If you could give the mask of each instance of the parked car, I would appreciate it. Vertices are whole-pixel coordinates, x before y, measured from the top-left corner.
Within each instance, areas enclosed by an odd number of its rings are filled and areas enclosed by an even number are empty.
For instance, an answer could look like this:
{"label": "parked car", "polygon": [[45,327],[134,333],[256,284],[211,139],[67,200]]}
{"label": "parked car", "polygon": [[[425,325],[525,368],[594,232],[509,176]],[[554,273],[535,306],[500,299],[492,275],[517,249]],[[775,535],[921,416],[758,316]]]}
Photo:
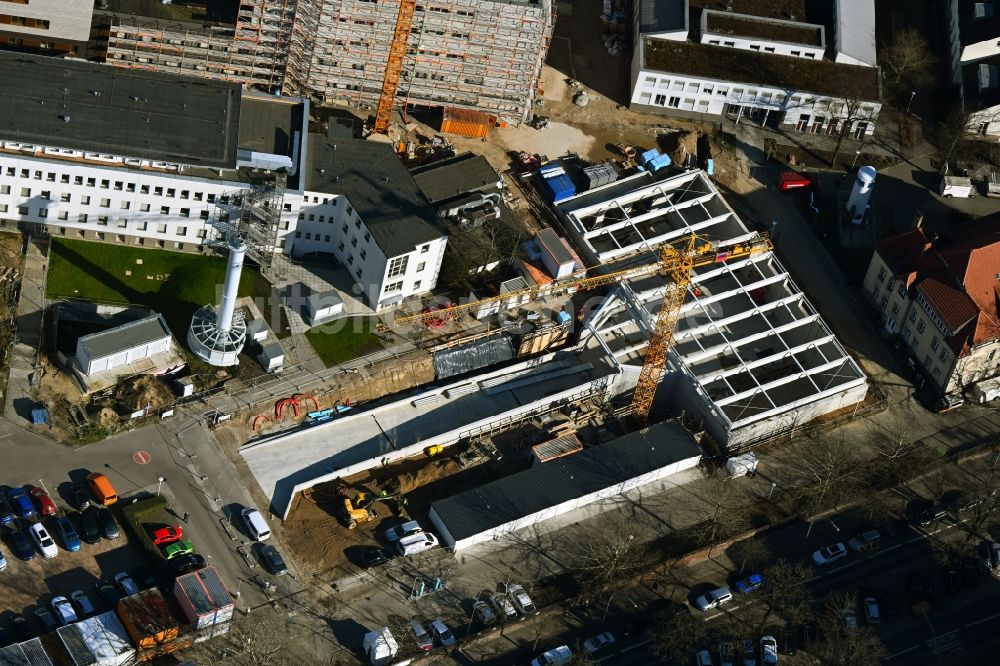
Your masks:
{"label": "parked car", "polygon": [[548,666],[568,663],[572,658],[572,652],[568,646],[564,645],[547,651],[537,657],[531,662],[531,666]]}
{"label": "parked car", "polygon": [[57,509],[54,503],[46,491],[40,487],[34,487],[30,490],[30,494],[37,504],[41,516],[50,516],[55,514]]}
{"label": "parked car", "polygon": [[9,541],[12,551],[19,559],[27,561],[34,558],[36,553],[31,541],[23,532],[16,530],[9,533]]}
{"label": "parked car", "polygon": [[508,597],[520,613],[525,616],[535,614],[537,610],[530,597],[522,586],[516,583],[512,583],[507,585],[505,590]]}
{"label": "parked car", "polygon": [[863,607],[867,624],[878,624],[880,621],[880,611],[878,601],[873,597],[865,597],[863,600]]}
{"label": "parked car", "polygon": [[140,591],[138,587],[131,577],[127,573],[121,572],[114,575],[114,580],[120,590],[124,596],[131,596],[139,593]]}
{"label": "parked car", "polygon": [[927,527],[941,520],[947,516],[945,509],[939,506],[932,506],[920,512],[916,517],[915,521],[918,526],[923,527]]}
{"label": "parked car", "polygon": [[49,559],[56,557],[58,554],[58,548],[46,529],[42,523],[35,523],[29,526],[29,534],[44,558]]}
{"label": "parked car", "polygon": [[43,606],[39,606],[34,610],[34,614],[39,624],[42,628],[42,633],[47,633],[55,630],[60,626],[51,612]]}
{"label": "parked car", "polygon": [[184,535],[182,528],[178,525],[173,526],[168,526],[154,530],[152,534],[153,544],[158,546],[165,545],[181,540]]}
{"label": "parked car", "polygon": [[76,608],[81,619],[87,618],[95,614],[96,610],[92,602],[81,589],[72,593],[70,597]]}
{"label": "parked car", "polygon": [[426,652],[430,651],[433,646],[433,641],[428,633],[421,623],[414,619],[410,621],[410,628],[414,635],[417,644],[420,649]]}
{"label": "parked car", "polygon": [[816,564],[822,566],[828,565],[846,556],[847,550],[844,544],[838,542],[821,548],[812,554],[812,561]]}
{"label": "parked car", "polygon": [[849,630],[854,630],[858,628],[857,612],[853,605],[843,610],[843,619],[845,628]]}
{"label": "parked car", "polygon": [[0,571],[3,571],[7,569],[7,562],[2,552],[0,552]]}
{"label": "parked car", "polygon": [[383,549],[376,547],[369,547],[362,553],[362,560],[365,568],[372,568],[386,563],[391,559],[391,555]]}
{"label": "parked car", "polygon": [[71,602],[64,596],[56,596],[51,601],[51,606],[57,619],[61,625],[67,625],[77,621],[78,618]]}
{"label": "parked car", "polygon": [[406,537],[421,533],[423,530],[417,521],[411,521],[389,528],[385,533],[385,538],[390,542],[396,542]]}
{"label": "parked car", "polygon": [[74,503],[79,511],[83,511],[91,506],[91,500],[89,492],[84,488],[77,484],[73,484],[70,491],[73,498]]}
{"label": "parked car", "polygon": [[81,541],[73,524],[69,518],[63,516],[55,519],[53,523],[55,530],[66,549],[71,552],[75,552],[81,550]]}
{"label": "parked car", "polygon": [[21,488],[13,488],[8,491],[8,498],[12,509],[17,517],[27,520],[31,520],[38,515],[27,493]]}
{"label": "parked car", "polygon": [[488,600],[498,617],[502,617],[507,622],[517,619],[519,616],[517,610],[508,598],[504,594],[498,593],[488,595]]}
{"label": "parked car", "polygon": [[171,570],[177,575],[179,575],[200,569],[204,567],[206,563],[204,557],[196,553],[180,556],[172,559],[167,562]]}
{"label": "parked car", "polygon": [[491,625],[495,622],[496,618],[495,614],[487,603],[482,601],[478,601],[473,604],[472,613],[473,617],[481,626],[486,627]]}
{"label": "parked car", "polygon": [[848,542],[849,547],[856,552],[867,552],[880,546],[881,536],[880,532],[876,529],[870,529],[868,530],[860,531],[852,538]]}
{"label": "parked car", "polygon": [[743,639],[741,642],[741,649],[743,656],[743,666],[756,666],[756,646],[753,640],[747,639]]}
{"label": "parked car", "polygon": [[760,650],[762,663],[768,666],[776,665],[778,661],[778,644],[776,639],[772,636],[767,635],[760,638]]}
{"label": "parked car", "polygon": [[95,589],[100,596],[105,602],[109,606],[113,609],[117,606],[118,601],[122,598],[120,591],[110,580],[102,579],[95,582]]}
{"label": "parked car", "polygon": [[120,537],[120,529],[109,509],[102,507],[97,509],[97,514],[101,529],[102,535],[105,539],[116,539]]}
{"label": "parked car", "polygon": [[8,525],[14,522],[15,516],[11,509],[10,505],[4,497],[0,496],[0,525]]}
{"label": "parked car", "polygon": [[22,615],[16,615],[11,622],[17,639],[22,642],[30,640],[37,637],[37,631],[33,628],[31,623]]}
{"label": "parked car", "polygon": [[449,647],[455,645],[457,641],[451,631],[440,619],[432,621],[429,625],[429,631],[435,641],[439,643],[443,647]]}
{"label": "parked car", "polygon": [[272,545],[266,545],[260,549],[259,554],[260,561],[266,570],[275,575],[283,575],[288,573],[288,569],[286,564],[276,547]]}
{"label": "parked car", "polygon": [[593,654],[611,647],[615,642],[614,636],[609,632],[603,632],[586,640],[583,645],[583,651],[587,654]]}
{"label": "parked car", "polygon": [[732,600],[733,596],[728,587],[724,586],[708,592],[696,598],[693,605],[699,610],[704,611],[710,610],[722,605]]}
{"label": "parked car", "polygon": [[742,594],[746,594],[754,591],[760,588],[764,582],[763,576],[760,574],[753,574],[737,582],[735,586],[736,590]]}
{"label": "parked car", "polygon": [[170,560],[176,557],[189,554],[195,550],[191,541],[183,540],[181,541],[172,543],[167,545],[163,550],[165,559]]}
{"label": "parked car", "polygon": [[419,533],[402,539],[396,543],[397,549],[401,555],[407,556],[419,553],[437,546],[439,541],[435,535],[428,533]]}
{"label": "parked car", "polygon": [[697,666],[714,666],[711,653],[707,650],[703,649],[698,651],[695,656],[695,662]]}
{"label": "parked car", "polygon": [[89,544],[97,544],[101,539],[101,525],[97,507],[92,506],[80,513],[79,534],[82,540]]}
{"label": "parked car", "polygon": [[156,587],[156,580],[152,573],[148,569],[143,566],[139,566],[132,570],[131,575],[133,579],[141,590],[151,589]]}

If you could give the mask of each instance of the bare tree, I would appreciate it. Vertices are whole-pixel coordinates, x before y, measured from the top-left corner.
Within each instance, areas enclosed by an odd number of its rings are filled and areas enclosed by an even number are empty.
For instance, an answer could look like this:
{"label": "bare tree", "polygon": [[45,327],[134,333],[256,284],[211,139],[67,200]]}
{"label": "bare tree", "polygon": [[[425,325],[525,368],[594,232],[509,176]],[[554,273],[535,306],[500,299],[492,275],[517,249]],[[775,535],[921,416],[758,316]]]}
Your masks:
{"label": "bare tree", "polygon": [[184,656],[200,664],[227,666],[290,666],[302,663],[308,657],[301,652],[300,627],[288,621],[287,617],[265,608],[246,615],[235,615],[226,634],[220,637],[198,643],[191,649],[184,651]]}
{"label": "bare tree", "polygon": [[670,615],[661,615],[656,618],[652,627],[653,651],[665,662],[687,662],[694,650],[703,644],[707,637],[707,625],[702,619],[694,616],[689,612],[683,612]]}
{"label": "bare tree", "polygon": [[822,433],[800,442],[791,459],[799,472],[804,477],[803,482],[797,489],[801,496],[800,507],[804,515],[811,515],[818,512],[837,508],[846,500],[855,498],[857,490],[862,484],[864,465],[857,453],[856,447],[841,434],[833,433]]}
{"label": "bare tree", "polygon": [[966,136],[974,132],[973,110],[962,107],[961,103],[956,103],[953,107],[943,114],[936,127],[934,146],[943,165],[948,163],[955,149]]}
{"label": "bare tree", "polygon": [[738,494],[734,485],[726,479],[716,481],[701,498],[703,504],[699,509],[701,521],[684,530],[700,546],[713,545],[747,530],[751,525],[750,508],[743,497]]}
{"label": "bare tree", "polygon": [[987,536],[988,528],[997,521],[997,513],[1000,508],[1000,454],[992,457],[984,473],[969,473],[969,479],[962,484],[966,492],[955,499],[953,509],[959,516],[966,534],[965,541],[968,543]]}
{"label": "bare tree", "polygon": [[653,555],[644,544],[636,541],[633,535],[622,530],[604,537],[589,540],[579,561],[573,569],[583,589],[583,594],[588,596],[616,583],[627,581],[649,569],[655,562]]}
{"label": "bare tree", "polygon": [[909,28],[896,33],[891,40],[883,44],[879,50],[879,64],[881,65],[883,78],[892,95],[901,96],[924,89],[933,83],[936,60],[927,42],[917,29]]}
{"label": "bare tree", "polygon": [[845,139],[858,130],[860,123],[865,122],[872,124],[877,116],[876,109],[877,103],[872,101],[875,96],[872,80],[868,77],[860,74],[854,76],[841,78],[841,91],[838,99],[831,99],[827,104],[827,112],[831,122],[837,122],[836,137],[836,142],[830,164],[831,168],[835,166]]}
{"label": "bare tree", "polygon": [[742,575],[747,568],[754,569],[761,567],[773,559],[770,550],[762,539],[754,538],[747,538],[739,541],[731,545],[727,550],[727,554],[731,560],[740,564],[738,575]]}
{"label": "bare tree", "polygon": [[763,570],[763,576],[768,593],[760,596],[753,605],[749,607],[752,614],[756,634],[760,634],[766,625],[778,618],[791,625],[799,624],[811,616],[814,599],[808,584],[813,575],[812,569],[801,563],[778,560]]}
{"label": "bare tree", "polygon": [[857,612],[857,599],[854,591],[840,591],[832,594],[819,620],[822,638],[809,649],[823,666],[878,666],[887,652],[878,638],[868,626],[848,628],[845,623],[845,618],[849,611]]}

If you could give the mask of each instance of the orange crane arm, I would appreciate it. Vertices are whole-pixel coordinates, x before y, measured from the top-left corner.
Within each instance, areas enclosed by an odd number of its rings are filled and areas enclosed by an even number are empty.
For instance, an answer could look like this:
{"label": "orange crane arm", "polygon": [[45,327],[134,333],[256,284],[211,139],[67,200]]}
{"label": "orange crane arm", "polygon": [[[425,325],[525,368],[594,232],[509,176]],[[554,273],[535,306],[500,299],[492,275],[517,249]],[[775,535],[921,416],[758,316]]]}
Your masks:
{"label": "orange crane arm", "polygon": [[401,0],[385,70],[382,88],[377,108],[374,129],[375,133],[384,134],[388,131],[392,109],[403,67],[406,50],[415,12],[416,0]]}
{"label": "orange crane arm", "polygon": [[[395,317],[394,324],[400,324],[418,321],[425,322],[431,319],[447,318],[494,303],[522,300],[526,295],[531,302],[541,295],[556,296],[578,291],[587,291],[623,281],[663,272],[676,271],[674,245],[667,245],[661,254],[660,260],[605,274],[560,282],[550,286],[544,292],[538,287],[532,287],[474,301],[419,313]],[[741,257],[751,253],[747,248],[755,248],[753,253],[771,250],[771,245],[766,236],[761,236],[741,244],[719,249],[703,238],[692,235],[680,243],[691,244],[693,267],[717,263],[737,256]]]}
{"label": "orange crane arm", "polygon": [[772,250],[773,246],[767,236],[760,236],[748,242],[733,245],[719,251],[709,243],[693,235],[681,242],[665,245],[661,252],[660,265],[671,278],[656,318],[654,329],[647,347],[643,366],[633,394],[631,406],[635,415],[643,420],[647,420],[658,385],[664,374],[675,327],[682,306],[691,282],[691,271],[695,268],[745,257]]}

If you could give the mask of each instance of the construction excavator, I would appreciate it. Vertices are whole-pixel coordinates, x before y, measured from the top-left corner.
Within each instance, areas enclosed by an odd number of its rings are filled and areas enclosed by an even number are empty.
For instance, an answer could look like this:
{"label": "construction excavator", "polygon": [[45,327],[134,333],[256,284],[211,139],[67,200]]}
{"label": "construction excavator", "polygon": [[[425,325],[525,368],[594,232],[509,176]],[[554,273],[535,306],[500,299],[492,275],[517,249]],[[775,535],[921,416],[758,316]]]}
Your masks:
{"label": "construction excavator", "polygon": [[343,497],[343,519],[349,529],[354,529],[358,526],[374,520],[379,516],[372,506],[377,502],[384,502],[395,500],[398,508],[400,503],[405,504],[405,500],[397,500],[399,492],[389,493],[385,491],[372,495],[366,492],[360,492],[352,499],[347,493],[347,488],[341,488],[340,492]]}
{"label": "construction excavator", "polygon": [[663,245],[657,252],[657,260],[621,270],[513,291],[473,302],[425,309],[419,313],[395,317],[394,324],[402,324],[419,321],[425,324],[432,319],[446,321],[468,311],[477,311],[492,304],[529,302],[542,297],[559,296],[589,290],[655,274],[664,274],[669,279],[647,348],[644,363],[631,402],[631,412],[642,420],[647,421],[656,389],[664,373],[678,315],[692,282],[692,271],[697,268],[738,260],[773,250],[773,245],[766,235],[762,234],[727,244],[714,242],[702,236],[692,234]]}

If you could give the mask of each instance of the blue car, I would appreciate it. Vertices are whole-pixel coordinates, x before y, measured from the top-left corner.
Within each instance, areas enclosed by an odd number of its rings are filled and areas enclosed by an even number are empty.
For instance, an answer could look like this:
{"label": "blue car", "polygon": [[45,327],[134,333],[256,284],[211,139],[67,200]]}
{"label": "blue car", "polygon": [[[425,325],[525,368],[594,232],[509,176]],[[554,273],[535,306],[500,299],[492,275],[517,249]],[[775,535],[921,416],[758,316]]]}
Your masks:
{"label": "blue car", "polygon": [[0,494],[0,525],[9,525],[16,519],[6,499]]}
{"label": "blue car", "polygon": [[59,517],[54,520],[55,530],[59,535],[65,548],[72,553],[81,550],[81,541],[71,521],[66,517]]}
{"label": "blue car", "polygon": [[27,493],[21,488],[13,488],[8,491],[8,497],[13,511],[19,518],[30,520],[36,516],[36,511],[33,503]]}
{"label": "blue car", "polygon": [[9,534],[9,539],[12,552],[19,558],[26,561],[34,559],[36,552],[31,541],[22,531],[14,531]]}
{"label": "blue car", "polygon": [[761,574],[753,574],[736,583],[735,587],[738,592],[745,594],[755,591],[763,585],[764,579]]}

